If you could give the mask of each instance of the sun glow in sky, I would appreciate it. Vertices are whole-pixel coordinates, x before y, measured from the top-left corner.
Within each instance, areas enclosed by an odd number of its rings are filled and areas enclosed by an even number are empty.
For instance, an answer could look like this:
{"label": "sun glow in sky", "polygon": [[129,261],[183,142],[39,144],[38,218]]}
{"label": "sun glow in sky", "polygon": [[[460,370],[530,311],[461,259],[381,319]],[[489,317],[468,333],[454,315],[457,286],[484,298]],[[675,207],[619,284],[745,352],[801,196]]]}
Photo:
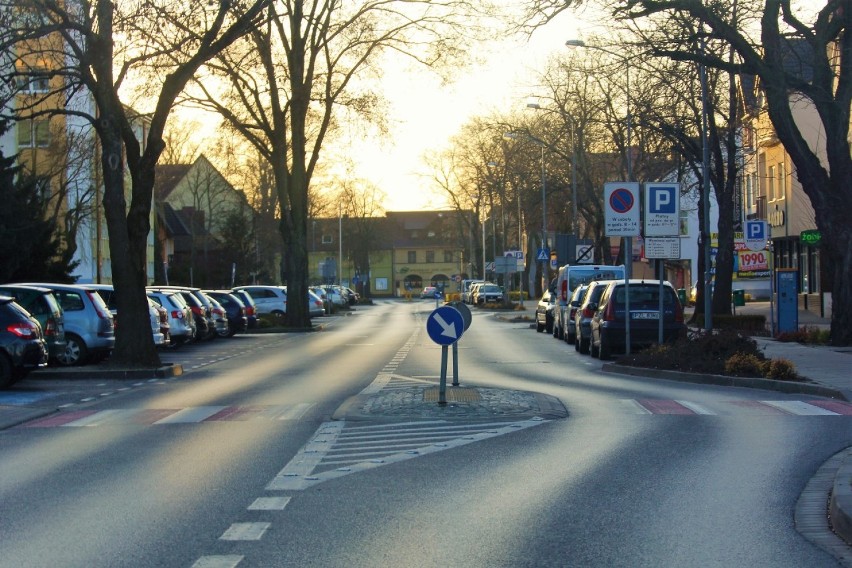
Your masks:
{"label": "sun glow in sky", "polygon": [[487,47],[487,51],[480,53],[486,63],[465,71],[455,83],[442,86],[438,78],[425,71],[398,72],[385,74],[384,91],[391,104],[391,135],[381,142],[366,140],[352,147],[358,176],[370,181],[385,194],[384,209],[390,211],[407,211],[423,209],[439,209],[449,207],[446,198],[435,187],[424,160],[424,154],[445,148],[464,123],[472,117],[523,109],[535,88],[536,73],[542,70],[548,57],[565,49],[564,42],[568,39],[577,38],[584,28],[581,20],[566,12],[528,38],[518,38]]}

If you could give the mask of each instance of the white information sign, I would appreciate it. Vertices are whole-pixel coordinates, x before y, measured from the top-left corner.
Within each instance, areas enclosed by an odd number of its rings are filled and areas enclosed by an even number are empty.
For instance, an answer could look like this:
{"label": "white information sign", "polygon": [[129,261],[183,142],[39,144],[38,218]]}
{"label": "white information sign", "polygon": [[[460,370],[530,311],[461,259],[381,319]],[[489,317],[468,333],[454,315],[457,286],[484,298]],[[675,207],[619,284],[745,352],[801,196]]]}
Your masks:
{"label": "white information sign", "polygon": [[652,237],[644,239],[645,258],[650,259],[680,259],[680,237]]}
{"label": "white information sign", "polygon": [[639,183],[633,182],[607,182],[604,187],[605,236],[622,237],[638,237],[640,233]]}

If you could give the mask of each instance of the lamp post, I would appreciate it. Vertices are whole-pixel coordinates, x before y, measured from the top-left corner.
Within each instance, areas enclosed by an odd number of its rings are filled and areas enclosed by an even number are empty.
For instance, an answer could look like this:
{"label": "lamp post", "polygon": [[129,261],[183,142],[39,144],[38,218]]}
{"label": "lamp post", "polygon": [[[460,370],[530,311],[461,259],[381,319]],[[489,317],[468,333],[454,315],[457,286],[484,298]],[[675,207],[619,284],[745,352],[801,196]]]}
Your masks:
{"label": "lamp post", "polygon": [[[548,146],[541,140],[525,132],[523,136],[541,148],[541,190],[542,212],[542,250],[547,249],[547,217],[546,194],[546,181],[545,148]],[[542,291],[547,290],[547,264],[548,260],[542,260],[541,273],[541,279]],[[504,133],[504,137],[512,139],[517,139],[520,134],[516,132]]]}
{"label": "lamp post", "polygon": [[[632,125],[630,79],[630,59],[616,52],[600,46],[588,45],[582,40],[572,39],[565,42],[566,47],[576,47],[594,49],[607,53],[622,60],[625,66],[626,92],[626,124],[627,134],[626,163],[628,182],[633,182],[632,159]],[[630,315],[629,282],[632,275],[632,237],[624,237],[625,283],[625,313]],[[625,351],[628,356],[631,350],[630,317],[625,317]]]}
{"label": "lamp post", "polygon": [[[632,157],[632,125],[631,102],[630,79],[630,59],[616,52],[600,46],[586,44],[583,40],[577,39],[570,39],[565,42],[565,46],[593,49],[607,53],[622,60],[625,66],[626,92],[626,111],[627,147],[625,156],[628,182],[633,182]],[[632,237],[625,237],[625,268],[626,278],[629,279],[632,275]]]}
{"label": "lamp post", "polygon": [[[559,111],[560,113],[570,126],[570,141],[572,149],[571,162],[571,170],[572,174],[571,178],[572,194],[572,228],[577,238],[579,238],[578,221],[577,187],[576,178],[576,128],[574,119],[560,108]],[[538,103],[528,103],[526,107],[538,110],[547,110]]]}

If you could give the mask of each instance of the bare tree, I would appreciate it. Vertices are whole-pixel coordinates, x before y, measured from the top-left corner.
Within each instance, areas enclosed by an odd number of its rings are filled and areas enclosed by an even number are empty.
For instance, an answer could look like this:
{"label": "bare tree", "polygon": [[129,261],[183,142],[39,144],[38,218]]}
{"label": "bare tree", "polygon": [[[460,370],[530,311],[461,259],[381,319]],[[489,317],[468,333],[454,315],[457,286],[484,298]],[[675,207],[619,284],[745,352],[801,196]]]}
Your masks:
{"label": "bare tree", "polygon": [[212,75],[227,79],[228,91],[218,93],[207,84],[198,83],[204,106],[222,114],[228,123],[257,149],[272,166],[281,214],[281,233],[286,251],[285,272],[292,299],[285,320],[288,326],[305,327],[310,321],[307,303],[308,268],[308,192],[327,136],[334,131],[337,121],[355,117],[381,122],[381,100],[370,79],[379,77],[379,56],[388,52],[406,55],[433,68],[453,60],[477,30],[470,15],[490,9],[487,4],[456,0],[392,2],[372,0],[355,4],[322,1],[289,0],[268,5],[265,24],[254,29],[244,41],[209,64]]}
{"label": "bare tree", "polygon": [[[175,100],[199,67],[257,24],[266,0],[255,0],[194,4],[190,10],[185,4],[168,1],[124,4],[107,1],[65,3],[52,0],[4,0],[0,8],[0,52],[19,64],[3,72],[4,85],[47,79],[48,89],[25,108],[5,101],[1,108],[12,110],[13,119],[61,114],[77,119],[83,130],[93,131],[99,142],[104,197],[103,204],[107,223],[118,306],[126,325],[119,326],[112,361],[119,364],[146,366],[159,365],[159,357],[145,324],[149,313],[143,286],[147,283],[147,237],[149,233],[155,166],[164,148],[163,132]],[[136,114],[122,99],[122,88],[129,77],[139,77],[145,72],[146,92],[156,91],[154,110],[144,117]],[[125,196],[126,165],[131,187],[130,202]]]}
{"label": "bare tree", "polygon": [[[817,226],[823,236],[821,264],[833,268],[831,341],[835,345],[852,345],[852,288],[847,284],[852,278],[852,229],[847,212],[852,209],[852,156],[850,144],[850,118],[852,114],[852,36],[852,11],[847,0],[828,0],[820,9],[808,3],[797,5],[778,0],[740,0],[738,11],[760,14],[760,26],[736,26],[723,6],[685,0],[632,0],[617,3],[623,17],[650,23],[678,15],[688,14],[702,25],[684,29],[679,37],[658,36],[654,54],[679,60],[692,61],[738,74],[750,74],[758,77],[773,128],[795,166],[797,176],[815,212]],[[793,106],[809,105],[818,117],[824,137],[819,143],[811,142],[795,120]],[[694,50],[697,41],[725,41],[735,53],[735,58],[709,50]],[[702,26],[709,32],[702,36]]]}

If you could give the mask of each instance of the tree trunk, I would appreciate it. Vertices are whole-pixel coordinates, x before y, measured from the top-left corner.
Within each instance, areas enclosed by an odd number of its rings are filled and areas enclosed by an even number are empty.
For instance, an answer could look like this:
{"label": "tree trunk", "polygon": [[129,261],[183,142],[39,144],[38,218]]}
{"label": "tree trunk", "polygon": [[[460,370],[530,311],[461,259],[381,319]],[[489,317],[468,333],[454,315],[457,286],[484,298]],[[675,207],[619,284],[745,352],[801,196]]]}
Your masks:
{"label": "tree trunk", "polygon": [[125,172],[122,159],[123,147],[117,115],[102,117],[101,140],[103,146],[102,167],[104,174],[104,198],[103,202],[109,236],[113,279],[116,296],[117,309],[116,342],[110,361],[112,365],[136,367],[159,367],[160,359],[153,341],[145,287],[147,283],[147,236],[149,228],[148,211],[132,206],[128,213],[125,197]]}

